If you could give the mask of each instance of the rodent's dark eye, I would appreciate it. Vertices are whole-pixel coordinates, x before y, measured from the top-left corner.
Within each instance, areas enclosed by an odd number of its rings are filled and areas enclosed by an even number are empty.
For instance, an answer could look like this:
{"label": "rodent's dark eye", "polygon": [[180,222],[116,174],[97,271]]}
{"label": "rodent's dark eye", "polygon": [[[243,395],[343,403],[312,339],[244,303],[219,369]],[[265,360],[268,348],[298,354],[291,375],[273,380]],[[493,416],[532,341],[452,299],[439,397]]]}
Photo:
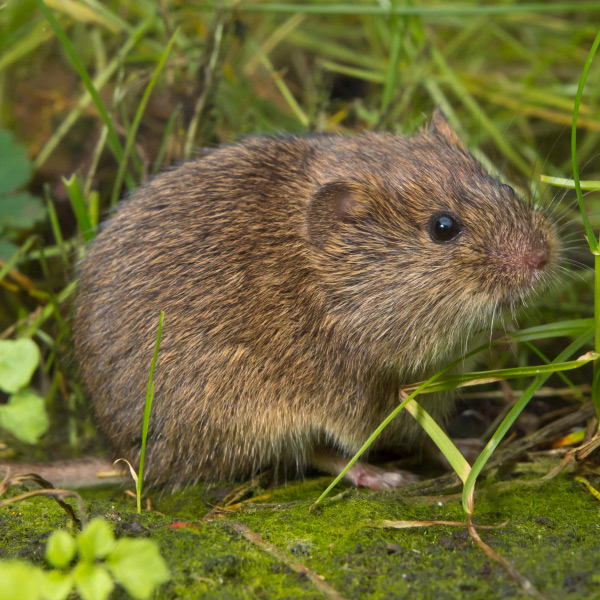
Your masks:
{"label": "rodent's dark eye", "polygon": [[458,220],[454,215],[447,213],[433,215],[429,223],[429,233],[433,241],[440,243],[445,243],[453,240],[461,233],[462,228]]}
{"label": "rodent's dark eye", "polygon": [[515,195],[515,191],[514,190],[510,185],[506,184],[502,184],[502,186],[506,192],[513,196]]}

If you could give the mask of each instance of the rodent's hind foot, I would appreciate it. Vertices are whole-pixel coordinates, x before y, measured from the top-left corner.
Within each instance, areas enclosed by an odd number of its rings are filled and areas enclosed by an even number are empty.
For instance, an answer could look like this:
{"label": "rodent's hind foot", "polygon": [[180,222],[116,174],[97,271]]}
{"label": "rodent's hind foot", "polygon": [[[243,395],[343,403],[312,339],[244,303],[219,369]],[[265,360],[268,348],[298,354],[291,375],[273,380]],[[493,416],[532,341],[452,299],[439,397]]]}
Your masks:
{"label": "rodent's hind foot", "polygon": [[[411,472],[400,470],[387,470],[364,462],[356,461],[345,475],[345,479],[357,487],[365,487],[374,490],[384,490],[404,486],[418,481],[419,477]],[[348,462],[349,458],[330,450],[322,450],[312,456],[311,464],[320,470],[337,476],[342,471]]]}
{"label": "rodent's hind foot", "polygon": [[366,487],[373,490],[382,490],[394,488],[417,482],[419,477],[407,471],[399,470],[386,470],[368,463],[358,461],[353,465],[345,476],[346,479],[358,487]]}

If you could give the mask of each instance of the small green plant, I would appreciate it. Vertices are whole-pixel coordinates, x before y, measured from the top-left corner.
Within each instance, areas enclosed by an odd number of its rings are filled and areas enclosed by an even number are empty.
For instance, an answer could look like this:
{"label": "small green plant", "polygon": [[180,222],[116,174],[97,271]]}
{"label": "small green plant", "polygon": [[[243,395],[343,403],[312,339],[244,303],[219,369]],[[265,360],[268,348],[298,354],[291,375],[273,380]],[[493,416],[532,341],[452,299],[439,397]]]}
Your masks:
{"label": "small green plant", "polygon": [[154,590],[169,579],[169,571],[158,550],[156,542],[148,539],[115,538],[110,525],[103,519],[95,518],[75,537],[63,530],[54,531],[48,539],[45,556],[53,570],[45,570],[37,566],[19,561],[0,561],[0,575],[2,598],[6,600],[64,600],[74,589],[83,600],[102,600],[107,599],[118,582],[132,598],[143,600],[150,597]]}
{"label": "small green plant", "polygon": [[0,130],[0,260],[6,261],[19,249],[13,242],[18,235],[19,230],[28,230],[38,221],[44,218],[46,214],[46,210],[41,200],[27,192],[18,190],[30,181],[31,173],[31,164],[26,151],[21,145],[17,144],[11,133],[6,130]]}
{"label": "small green plant", "polygon": [[154,395],[154,383],[153,378],[161,340],[164,317],[164,310],[160,313],[155,346],[148,378],[144,413],[143,420],[141,449],[140,453],[139,472],[137,474],[131,463],[125,458],[119,458],[113,463],[115,464],[121,461],[127,464],[136,487],[136,501],[138,514],[141,514],[141,503],[145,454],[147,441],[148,429]]}
{"label": "small green plant", "polygon": [[31,444],[36,443],[48,428],[48,419],[45,406],[44,399],[27,387],[35,370],[39,366],[40,356],[39,348],[31,339],[22,338],[17,340],[0,340],[0,389],[9,395],[8,403],[0,405],[0,427],[12,434],[22,441]]}
{"label": "small green plant", "polygon": [[154,394],[154,384],[153,377],[159,350],[162,333],[164,317],[164,311],[161,311],[160,314],[155,347],[148,380],[147,387],[145,406],[143,421],[142,438],[139,471],[139,478],[136,482],[137,498],[137,511],[141,514],[141,499],[143,480],[145,454],[149,422]]}

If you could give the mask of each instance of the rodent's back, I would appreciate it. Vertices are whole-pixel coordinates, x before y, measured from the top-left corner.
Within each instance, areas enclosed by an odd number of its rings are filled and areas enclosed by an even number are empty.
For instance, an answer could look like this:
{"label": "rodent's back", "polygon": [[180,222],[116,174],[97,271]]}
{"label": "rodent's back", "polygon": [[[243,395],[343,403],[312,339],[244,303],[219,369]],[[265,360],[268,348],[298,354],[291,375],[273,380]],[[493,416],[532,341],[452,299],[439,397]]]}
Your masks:
{"label": "rodent's back", "polygon": [[[469,330],[488,323],[500,305],[526,294],[556,263],[557,243],[552,225],[484,171],[444,123],[435,121],[431,131],[412,138],[370,133],[352,138],[334,136],[254,138],[220,149],[154,179],[125,202],[98,235],[82,268],[74,325],[76,353],[85,387],[92,396],[98,419],[120,455],[137,456],[146,385],[160,309],[166,313],[156,374],[148,473],[152,479],[177,481],[245,475],[273,463],[302,466],[316,443],[328,443],[351,453],[397,402],[398,385],[442,363],[464,340]],[[447,243],[433,238],[431,227],[436,215],[454,215],[461,231]]]}

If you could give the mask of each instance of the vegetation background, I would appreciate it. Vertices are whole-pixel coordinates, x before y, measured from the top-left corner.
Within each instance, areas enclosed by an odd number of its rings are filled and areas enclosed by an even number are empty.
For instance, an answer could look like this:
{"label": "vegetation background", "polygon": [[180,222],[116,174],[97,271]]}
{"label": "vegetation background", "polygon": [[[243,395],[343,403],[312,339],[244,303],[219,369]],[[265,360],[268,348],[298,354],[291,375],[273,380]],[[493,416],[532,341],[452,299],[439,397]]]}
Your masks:
{"label": "vegetation background", "polygon": [[[11,0],[0,5],[0,338],[34,340],[40,351],[28,390],[42,398],[47,425],[37,423],[33,439],[15,437],[5,410],[0,433],[3,457],[44,459],[98,453],[101,449],[70,351],[69,324],[77,265],[97,227],[117,201],[157,171],[201,155],[202,149],[253,134],[331,132],[350,133],[365,129],[410,133],[426,125],[435,105],[441,106],[457,133],[486,165],[535,201],[551,204],[562,225],[566,252],[562,279],[539,302],[507,327],[578,322],[593,315],[593,271],[574,192],[547,184],[541,176],[571,179],[570,128],[578,79],[600,24],[600,2],[371,2],[237,3],[172,0],[46,0],[45,4],[70,43],[60,41],[37,0]],[[376,553],[358,559],[356,531],[352,531],[335,564],[324,568],[348,597],[399,597],[420,590],[427,573],[413,581],[386,574],[403,553],[392,538],[362,541]],[[196,594],[228,594],[276,596],[275,586],[301,597],[318,594],[307,581],[290,583],[291,574],[263,566],[267,575],[244,575],[247,565],[259,559],[245,555],[236,540],[235,561],[208,568],[209,547],[199,563],[178,570],[169,592],[176,598],[193,579]],[[555,375],[530,404],[510,433],[522,437],[577,409],[589,395],[592,372],[589,365],[561,380]],[[489,440],[489,431],[528,382],[519,379],[467,393],[455,428]],[[600,69],[592,65],[580,110],[577,151],[582,177],[591,189],[599,187]],[[482,369],[539,364],[541,351],[552,359],[580,330],[576,324],[560,337],[488,353],[482,359]],[[596,587],[593,562],[579,539],[582,567],[565,562],[554,579],[545,580],[540,566],[538,584],[553,598],[568,590],[583,597]],[[277,539],[291,553],[319,566],[328,552],[316,529]],[[502,578],[500,573],[478,575],[476,550],[469,550],[464,573],[451,575],[449,597],[462,585],[481,586],[481,597],[487,597]],[[324,486],[319,479],[314,487],[281,491],[281,502],[315,497]],[[378,495],[370,509],[359,508],[353,525],[390,508]],[[584,197],[594,230],[599,230],[598,193],[591,191]],[[577,485],[577,499],[562,495],[553,505],[592,502]],[[92,99],[82,80],[81,68],[88,72],[98,96]],[[222,544],[222,530],[212,528],[208,537]],[[419,533],[418,547],[438,542]],[[573,483],[561,482],[560,493],[573,493]],[[513,504],[487,510],[513,514]],[[520,566],[539,573],[520,553]],[[214,490],[201,497],[203,502],[215,501]],[[583,418],[574,439],[583,440]],[[576,538],[590,527],[582,521]],[[600,545],[598,538],[588,540],[590,549]],[[465,542],[452,538],[452,551]],[[412,561],[401,568],[416,572]],[[10,403],[10,389],[0,399]],[[188,560],[179,555],[170,565]],[[175,501],[171,515],[182,508]]]}

